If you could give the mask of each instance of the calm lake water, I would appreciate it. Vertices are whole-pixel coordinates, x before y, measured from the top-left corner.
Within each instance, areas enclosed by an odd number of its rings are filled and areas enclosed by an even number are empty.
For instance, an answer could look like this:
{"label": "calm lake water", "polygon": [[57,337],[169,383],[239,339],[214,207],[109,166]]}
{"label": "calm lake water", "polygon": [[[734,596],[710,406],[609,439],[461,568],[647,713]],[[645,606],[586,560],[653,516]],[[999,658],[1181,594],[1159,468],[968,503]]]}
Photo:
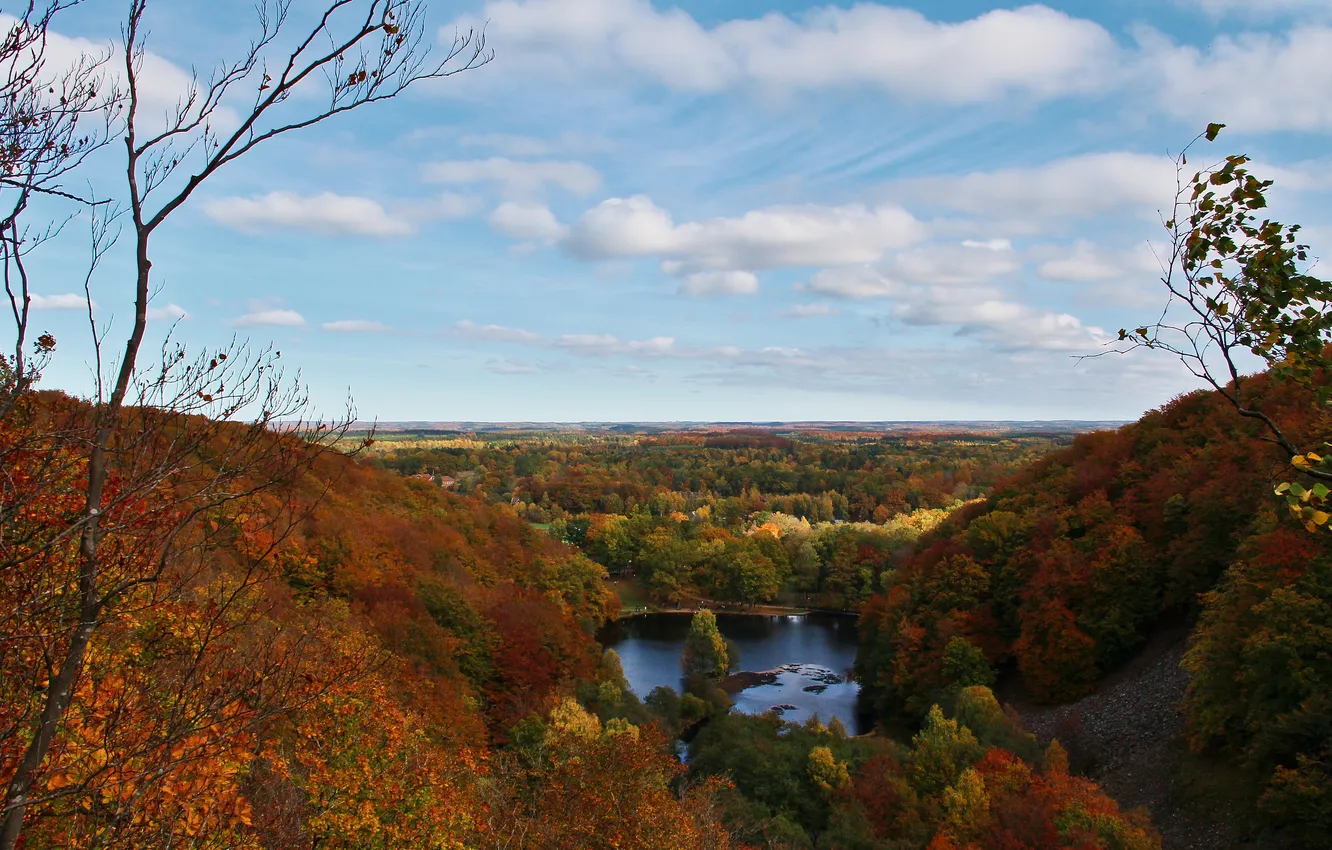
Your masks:
{"label": "calm lake water", "polygon": [[[856,617],[821,614],[762,616],[716,613],[720,632],[739,650],[739,664],[733,669],[757,672],[781,669],[777,684],[751,687],[733,696],[738,711],[757,714],[779,705],[795,706],[780,713],[784,719],[800,723],[816,712],[824,722],[835,716],[855,735],[868,730],[868,721],[860,717],[857,708],[859,685],[849,680],[857,649]],[[640,699],[660,685],[682,690],[680,659],[691,618],[688,614],[661,613],[638,616],[608,625],[599,636],[603,645],[619,654],[627,681]]]}

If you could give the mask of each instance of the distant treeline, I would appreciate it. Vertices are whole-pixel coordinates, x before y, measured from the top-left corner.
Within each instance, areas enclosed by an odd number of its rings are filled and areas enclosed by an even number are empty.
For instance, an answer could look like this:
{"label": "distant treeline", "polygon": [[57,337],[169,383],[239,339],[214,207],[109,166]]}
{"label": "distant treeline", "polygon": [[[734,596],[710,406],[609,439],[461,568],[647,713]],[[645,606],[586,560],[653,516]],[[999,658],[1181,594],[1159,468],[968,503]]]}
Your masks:
{"label": "distant treeline", "polygon": [[709,506],[717,523],[738,528],[756,511],[777,511],[812,521],[878,521],[919,508],[940,508],[985,494],[998,481],[1045,454],[1072,441],[1073,433],[1020,437],[964,435],[780,434],[747,431],[706,434],[680,432],[640,438],[602,434],[507,436],[503,439],[485,439],[472,435],[448,439],[387,440],[372,447],[368,463],[406,475],[430,472],[455,478],[457,491],[513,504],[530,520],[541,524],[564,516],[595,513],[664,515]]}

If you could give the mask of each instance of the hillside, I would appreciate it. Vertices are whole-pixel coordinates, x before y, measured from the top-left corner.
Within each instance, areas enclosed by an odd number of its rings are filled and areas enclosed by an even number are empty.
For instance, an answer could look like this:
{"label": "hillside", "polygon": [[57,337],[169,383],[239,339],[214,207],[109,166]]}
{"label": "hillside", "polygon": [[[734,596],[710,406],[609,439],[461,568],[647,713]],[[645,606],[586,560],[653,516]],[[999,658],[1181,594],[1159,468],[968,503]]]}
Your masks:
{"label": "hillside", "polygon": [[[570,698],[578,682],[605,678],[600,649],[590,635],[611,608],[603,570],[507,511],[375,470],[285,436],[156,411],[129,411],[134,438],[118,451],[101,546],[107,557],[98,579],[123,588],[104,606],[66,718],[29,794],[22,847],[548,847],[552,846],[723,847],[728,841],[706,812],[710,786],[680,794],[671,786],[680,768],[653,726],[603,725]],[[0,775],[14,776],[42,700],[47,665],[67,647],[68,607],[78,589],[78,551],[64,531],[78,515],[82,482],[77,450],[89,410],[79,402],[48,393],[15,411],[0,434],[6,476],[0,489],[6,533],[0,545],[0,658]],[[249,464],[220,499],[205,500],[197,486],[244,458]],[[498,747],[524,717],[534,760]],[[170,476],[138,490],[139,474],[170,455]],[[183,443],[192,447],[189,458],[168,451]],[[618,806],[606,807],[605,789],[613,789]],[[174,525],[202,505],[197,519]]]}
{"label": "hillside", "polygon": [[[960,847],[989,826],[1024,845],[1156,847],[1150,828],[1068,770],[1062,748],[1042,749],[1001,713],[988,688],[971,688],[957,703],[955,720],[936,710],[916,736],[848,738],[837,724],[793,726],[774,717],[727,716],[728,700],[709,681],[691,681],[687,695],[655,692],[645,705],[629,692],[617,660],[590,637],[613,608],[602,567],[518,517],[512,506],[459,496],[429,482],[394,475],[286,434],[150,409],[126,409],[101,519],[98,569],[91,574],[71,529],[80,527],[88,408],[79,401],[49,393],[29,398],[4,422],[0,594],[5,651],[0,672],[0,772],[15,778],[41,716],[52,668],[87,622],[69,614],[88,580],[106,588],[65,714],[24,798],[23,847],[494,848]],[[687,770],[669,739],[702,721]]]}
{"label": "hillside", "polygon": [[[1251,831],[1282,827],[1282,836],[1322,847],[1331,830],[1328,757],[1332,746],[1332,542],[1299,526],[1270,493],[1285,465],[1282,454],[1213,392],[1187,395],[1117,431],[1087,435],[996,487],[989,499],[956,513],[900,564],[884,592],[867,603],[862,616],[861,682],[886,720],[912,722],[958,687],[1015,675],[1020,699],[1038,703],[1067,703],[1107,687],[1105,677],[1133,658],[1155,632],[1182,616],[1193,625],[1183,662],[1189,678],[1183,701],[1187,743],[1194,753],[1226,766],[1259,816],[1244,823]],[[1313,445],[1330,430],[1302,395],[1258,377],[1250,386],[1254,397],[1288,432]]]}

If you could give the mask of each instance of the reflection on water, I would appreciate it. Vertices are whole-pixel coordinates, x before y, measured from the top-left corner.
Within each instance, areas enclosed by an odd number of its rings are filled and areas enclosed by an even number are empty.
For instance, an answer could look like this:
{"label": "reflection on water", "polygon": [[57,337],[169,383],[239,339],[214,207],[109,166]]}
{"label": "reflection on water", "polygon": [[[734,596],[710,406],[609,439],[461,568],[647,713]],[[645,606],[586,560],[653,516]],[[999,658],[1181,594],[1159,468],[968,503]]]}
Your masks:
{"label": "reflection on water", "polygon": [[[739,659],[734,669],[758,672],[779,669],[776,683],[749,688],[735,695],[736,710],[758,714],[776,706],[791,706],[781,712],[783,718],[800,723],[816,712],[825,722],[837,716],[854,735],[869,729],[857,713],[859,686],[848,679],[857,649],[856,619],[851,617],[820,614],[763,616],[717,613],[719,631],[738,649]],[[681,691],[680,657],[691,619],[688,614],[659,613],[635,617],[609,625],[599,636],[602,644],[618,653],[628,682],[636,694],[644,698],[653,688],[665,685]]]}

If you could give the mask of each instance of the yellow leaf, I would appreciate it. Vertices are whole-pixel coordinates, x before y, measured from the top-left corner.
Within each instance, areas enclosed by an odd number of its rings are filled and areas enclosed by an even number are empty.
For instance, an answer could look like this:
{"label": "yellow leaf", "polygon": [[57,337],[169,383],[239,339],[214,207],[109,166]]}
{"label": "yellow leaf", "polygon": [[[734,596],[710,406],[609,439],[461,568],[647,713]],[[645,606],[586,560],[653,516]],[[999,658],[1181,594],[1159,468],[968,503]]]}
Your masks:
{"label": "yellow leaf", "polygon": [[47,788],[51,790],[56,790],[74,784],[66,771],[56,771],[50,775],[46,783]]}

